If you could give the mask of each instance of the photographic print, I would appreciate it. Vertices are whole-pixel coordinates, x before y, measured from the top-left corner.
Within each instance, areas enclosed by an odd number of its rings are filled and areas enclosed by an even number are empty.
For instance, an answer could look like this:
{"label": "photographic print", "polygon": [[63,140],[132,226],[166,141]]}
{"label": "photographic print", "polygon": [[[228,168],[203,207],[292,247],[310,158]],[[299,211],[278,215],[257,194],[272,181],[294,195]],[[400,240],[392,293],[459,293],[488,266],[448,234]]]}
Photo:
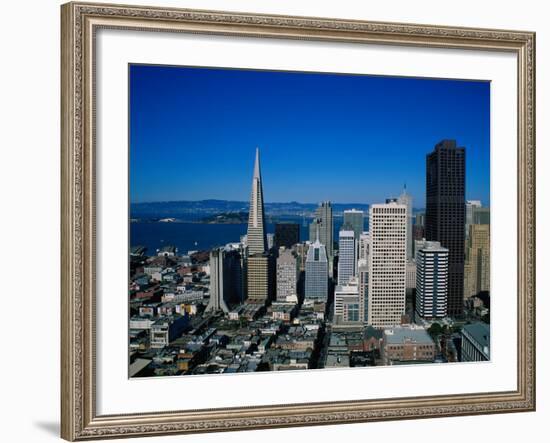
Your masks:
{"label": "photographic print", "polygon": [[467,80],[129,64],[129,319],[128,355],[129,377],[220,375],[250,372],[454,363],[490,361],[490,82]]}

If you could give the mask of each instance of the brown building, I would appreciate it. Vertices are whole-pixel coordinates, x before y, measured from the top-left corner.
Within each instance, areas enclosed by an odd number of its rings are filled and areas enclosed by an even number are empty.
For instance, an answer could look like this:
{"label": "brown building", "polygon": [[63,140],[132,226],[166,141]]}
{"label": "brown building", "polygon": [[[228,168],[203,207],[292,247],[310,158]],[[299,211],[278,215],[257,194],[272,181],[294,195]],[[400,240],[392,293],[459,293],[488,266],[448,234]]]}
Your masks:
{"label": "brown building", "polygon": [[424,328],[412,325],[395,327],[384,331],[381,356],[385,365],[389,365],[410,362],[433,362],[436,354],[436,345],[430,336]]}

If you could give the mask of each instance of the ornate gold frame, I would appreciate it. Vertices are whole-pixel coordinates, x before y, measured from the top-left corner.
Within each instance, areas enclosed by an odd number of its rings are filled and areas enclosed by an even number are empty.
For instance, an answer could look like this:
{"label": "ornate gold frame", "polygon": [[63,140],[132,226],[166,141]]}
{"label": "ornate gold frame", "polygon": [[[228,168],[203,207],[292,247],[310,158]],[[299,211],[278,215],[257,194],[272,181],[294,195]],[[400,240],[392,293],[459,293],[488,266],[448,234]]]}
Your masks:
{"label": "ornate gold frame", "polygon": [[[61,74],[62,78],[62,179],[61,235],[62,239],[61,366],[61,436],[69,441],[114,437],[203,432],[341,423],[523,411],[533,411],[535,407],[535,33],[526,32],[312,18],[100,4],[70,3],[62,6]],[[142,30],[366,43],[504,51],[516,53],[518,61],[518,358],[518,376],[517,391],[505,392],[323,403],[100,416],[95,411],[94,329],[95,319],[95,251],[94,92],[94,32],[103,27]]]}

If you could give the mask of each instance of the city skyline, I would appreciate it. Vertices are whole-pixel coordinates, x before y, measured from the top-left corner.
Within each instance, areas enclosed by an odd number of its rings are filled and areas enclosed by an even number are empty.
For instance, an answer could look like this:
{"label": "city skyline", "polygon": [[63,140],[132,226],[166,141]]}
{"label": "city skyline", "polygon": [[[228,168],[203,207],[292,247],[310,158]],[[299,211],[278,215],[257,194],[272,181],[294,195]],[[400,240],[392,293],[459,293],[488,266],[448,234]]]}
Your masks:
{"label": "city skyline", "polygon": [[[424,207],[425,167],[426,156],[440,139],[454,138],[468,150],[466,198],[479,200],[489,206],[489,84],[484,82],[325,74],[130,65],[130,199],[132,203],[160,201],[191,201],[211,199],[248,201],[251,153],[259,146],[264,161],[263,180],[267,185],[264,202],[287,202],[316,203],[327,199],[335,203],[373,204],[398,195],[405,183],[416,207]],[[198,154],[206,149],[216,162],[201,161]],[[329,173],[336,164],[346,168],[343,174]],[[295,121],[299,112],[304,114],[305,121]],[[206,130],[210,123],[217,131]],[[210,105],[199,103],[199,97]],[[379,168],[386,161],[388,168]]]}

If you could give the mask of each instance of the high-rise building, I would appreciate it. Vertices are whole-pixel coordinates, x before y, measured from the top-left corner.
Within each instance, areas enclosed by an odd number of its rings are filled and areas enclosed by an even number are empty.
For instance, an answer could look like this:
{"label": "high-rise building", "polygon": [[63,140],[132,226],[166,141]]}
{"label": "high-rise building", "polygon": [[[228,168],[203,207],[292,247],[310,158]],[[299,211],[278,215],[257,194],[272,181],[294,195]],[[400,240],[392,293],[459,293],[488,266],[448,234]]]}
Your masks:
{"label": "high-rise building", "polygon": [[449,249],[433,245],[417,250],[416,277],[416,312],[420,317],[428,319],[439,318],[444,318],[447,314],[447,294]]}
{"label": "high-rise building", "polygon": [[490,208],[488,207],[475,207],[477,208],[473,208],[473,212],[472,223],[475,224],[486,224],[486,225],[490,224]]}
{"label": "high-rise building", "polygon": [[274,284],[273,279],[273,262],[272,264],[273,257],[266,253],[258,253],[253,255],[249,255],[247,261],[247,290],[248,300],[252,302],[264,302],[272,300],[273,288]]}
{"label": "high-rise building", "polygon": [[401,194],[397,200],[398,203],[406,206],[407,210],[407,259],[411,259],[413,256],[413,200],[411,195],[407,193],[406,186],[405,185]]}
{"label": "high-rise building", "polygon": [[338,285],[346,285],[352,277],[356,275],[356,249],[355,235],[353,230],[339,230],[339,245],[338,268]]}
{"label": "high-rise building", "polygon": [[360,235],[359,239],[358,252],[358,260],[367,260],[368,258],[370,247],[370,233],[368,232],[362,232]]}
{"label": "high-rise building", "polygon": [[417,265],[416,261],[413,259],[411,260],[407,260],[406,269],[406,289],[408,290],[415,289],[416,287],[416,281]]}
{"label": "high-rise building", "polygon": [[477,295],[481,292],[490,290],[490,224],[471,224],[469,227],[469,232],[466,249],[465,276],[464,297],[467,298]]}
{"label": "high-rise building", "polygon": [[268,244],[265,226],[265,216],[263,196],[263,192],[260,165],[259,149],[256,149],[256,154],[254,167],[247,234],[247,247],[248,251],[246,277],[247,275],[247,294],[249,300],[257,302],[271,300],[275,283],[274,278],[274,269],[273,258],[268,252]]}
{"label": "high-rise building", "polygon": [[288,297],[297,297],[298,269],[297,259],[291,250],[284,248],[279,249],[279,255],[276,264],[276,297],[277,301],[286,301]]}
{"label": "high-rise building", "polygon": [[405,311],[406,284],[406,239],[407,211],[406,206],[393,202],[386,204],[375,204],[370,206],[369,222],[371,241],[369,265],[368,308],[368,324],[377,327],[389,327],[400,324]]}
{"label": "high-rise building", "polygon": [[475,222],[473,220],[474,208],[479,208],[483,207],[481,201],[477,200],[467,200],[465,204],[465,231],[466,237],[468,236],[469,226]]}
{"label": "high-rise building", "polygon": [[310,240],[313,244],[317,239],[324,245],[325,245],[327,257],[331,265],[334,257],[333,248],[334,244],[333,233],[333,213],[332,206],[330,201],[325,201],[320,204],[316,211],[316,217],[310,227]]}
{"label": "high-rise building", "polygon": [[435,146],[434,151],[427,155],[426,164],[426,222],[425,231],[426,239],[439,241],[441,245],[449,250],[448,289],[448,315],[452,317],[459,317],[463,316],[464,293],[465,201],[465,148],[456,146],[456,140],[443,140]]}
{"label": "high-rise building", "polygon": [[210,253],[210,260],[209,264],[210,268],[210,297],[209,302],[206,308],[206,311],[214,311],[223,310],[223,312],[228,313],[229,309],[224,299],[226,286],[224,283],[224,254],[222,248],[218,249],[213,249]]}
{"label": "high-rise building", "polygon": [[305,276],[305,298],[327,302],[328,294],[328,260],[325,245],[318,240],[317,240],[312,244],[310,246],[307,254]]}
{"label": "high-rise building", "polygon": [[265,225],[265,216],[262,183],[260,165],[259,149],[257,147],[254,168],[250,201],[248,228],[247,233],[247,243],[249,255],[267,252],[268,246]]}
{"label": "high-rise building", "polygon": [[347,228],[351,228],[354,232],[356,241],[360,236],[363,231],[364,227],[364,212],[356,209],[352,209],[350,210],[345,210],[343,216],[343,225]]}
{"label": "high-rise building", "polygon": [[299,224],[295,223],[275,223],[275,230],[274,245],[277,250],[282,247],[289,249],[294,245],[300,243],[300,228]]}
{"label": "high-rise building", "polygon": [[415,254],[414,259],[417,260],[418,256],[417,252],[421,249],[426,248],[437,247],[441,247],[441,243],[437,241],[429,241],[424,238],[424,239],[419,240],[415,240],[414,244]]}
{"label": "high-rise building", "polygon": [[210,299],[206,309],[207,311],[214,310],[212,311],[221,310],[227,313],[230,305],[242,302],[243,298],[243,289],[242,268],[241,255],[238,251],[224,248],[218,248],[212,250],[210,254]]}
{"label": "high-rise building", "polygon": [[360,312],[360,304],[358,282],[356,278],[352,277],[345,285],[337,285],[335,289],[334,300],[334,315],[333,320],[335,325],[360,325],[362,316]]}
{"label": "high-rise building", "polygon": [[365,323],[368,318],[368,284],[369,280],[368,259],[358,259],[358,270],[357,275],[358,287],[360,310],[360,322]]}

